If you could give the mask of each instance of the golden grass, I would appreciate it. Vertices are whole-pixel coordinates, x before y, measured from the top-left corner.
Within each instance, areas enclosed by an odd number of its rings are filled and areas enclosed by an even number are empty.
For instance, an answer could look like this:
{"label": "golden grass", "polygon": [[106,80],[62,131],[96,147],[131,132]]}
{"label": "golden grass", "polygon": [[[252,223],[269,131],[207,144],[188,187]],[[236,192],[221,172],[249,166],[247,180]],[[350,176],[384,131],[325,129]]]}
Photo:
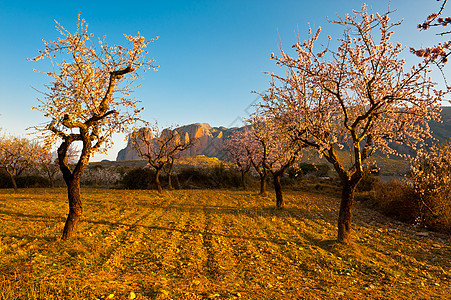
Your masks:
{"label": "golden grass", "polygon": [[77,237],[65,242],[59,239],[64,224],[67,207],[65,189],[33,189],[16,192],[0,189],[0,299],[109,299],[127,299],[132,291],[138,299],[404,299],[447,299],[451,293],[451,243],[449,236],[432,233],[420,237],[417,231],[362,207],[355,209],[354,243],[346,247],[335,242],[338,199],[299,191],[285,192],[286,208],[278,211],[274,206],[274,195],[260,197],[254,192],[222,190],[196,190],[166,191],[162,197],[151,191],[134,191],[85,189],[81,192],[84,203],[84,215]]}

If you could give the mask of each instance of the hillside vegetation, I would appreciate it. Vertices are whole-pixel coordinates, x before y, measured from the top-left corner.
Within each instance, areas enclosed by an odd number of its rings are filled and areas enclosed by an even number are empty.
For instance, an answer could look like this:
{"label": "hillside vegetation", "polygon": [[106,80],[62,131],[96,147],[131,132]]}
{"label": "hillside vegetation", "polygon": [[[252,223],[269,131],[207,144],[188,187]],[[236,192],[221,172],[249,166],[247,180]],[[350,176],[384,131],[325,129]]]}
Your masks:
{"label": "hillside vegetation", "polygon": [[336,221],[339,199],[305,192],[286,192],[286,209],[275,209],[274,196],[262,197],[253,192],[222,190],[181,190],[165,192],[162,196],[150,191],[135,191],[88,189],[81,191],[84,202],[84,216],[76,237],[68,241],[59,240],[67,211],[65,189],[37,189],[21,190],[17,193],[4,188],[0,193],[0,299],[7,299],[171,299],[447,299],[451,293],[451,243],[449,236],[417,230],[401,223],[395,222],[359,205],[355,209],[354,242],[349,246],[336,245]]}

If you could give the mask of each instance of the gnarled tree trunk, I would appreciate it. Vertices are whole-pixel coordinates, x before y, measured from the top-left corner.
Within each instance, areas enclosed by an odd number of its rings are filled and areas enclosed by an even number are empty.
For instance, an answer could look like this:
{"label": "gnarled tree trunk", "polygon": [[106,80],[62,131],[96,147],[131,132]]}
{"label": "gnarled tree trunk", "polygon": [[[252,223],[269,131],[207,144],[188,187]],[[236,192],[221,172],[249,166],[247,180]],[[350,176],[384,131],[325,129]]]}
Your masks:
{"label": "gnarled tree trunk", "polygon": [[351,242],[351,237],[352,211],[354,203],[354,195],[356,187],[360,180],[361,179],[347,180],[343,180],[342,196],[341,201],[339,214],[338,221],[338,233],[337,240],[338,242],[347,244]]}
{"label": "gnarled tree trunk", "polygon": [[158,193],[162,194],[163,192],[163,191],[160,181],[159,177],[161,172],[161,168],[156,168],[155,179],[156,189],[157,187]]}
{"label": "gnarled tree trunk", "polygon": [[76,135],[70,135],[65,139],[58,149],[58,162],[64,179],[67,186],[69,206],[69,213],[64,228],[62,238],[64,241],[70,238],[76,233],[78,224],[82,216],[83,211],[80,193],[80,180],[85,168],[88,164],[91,151],[91,144],[89,140],[83,140],[83,147],[81,154],[77,163],[72,172],[67,161],[67,151],[72,142],[80,138]]}
{"label": "gnarled tree trunk", "polygon": [[77,177],[73,179],[66,182],[68,192],[69,208],[69,212],[64,228],[63,232],[62,239],[65,240],[73,236],[76,232],[78,224],[81,218],[83,212],[81,199],[80,194],[80,181]]}

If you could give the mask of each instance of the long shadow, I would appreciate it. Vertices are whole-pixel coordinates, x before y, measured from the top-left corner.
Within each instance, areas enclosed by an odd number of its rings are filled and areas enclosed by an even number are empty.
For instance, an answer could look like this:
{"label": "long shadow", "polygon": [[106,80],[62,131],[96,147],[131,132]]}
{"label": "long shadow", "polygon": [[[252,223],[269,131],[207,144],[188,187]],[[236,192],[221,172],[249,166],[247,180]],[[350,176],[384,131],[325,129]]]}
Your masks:
{"label": "long shadow", "polygon": [[38,236],[40,237],[28,235],[24,234],[25,235],[8,234],[0,233],[0,237],[7,237],[16,239],[20,240],[25,239],[29,242],[35,240],[35,239],[39,239],[44,240],[48,242],[53,242],[59,240],[59,237],[55,236]]}
{"label": "long shadow", "polygon": [[66,219],[66,217],[59,216],[55,216],[36,214],[27,214],[19,212],[16,212],[4,210],[0,210],[0,216],[1,214],[5,215],[18,217],[22,217],[36,219],[47,219],[61,221],[65,221]]}
{"label": "long shadow", "polygon": [[151,208],[169,210],[177,210],[181,212],[201,212],[211,214],[216,214],[223,215],[227,214],[236,215],[245,215],[249,217],[254,217],[258,216],[267,217],[276,216],[281,217],[289,215],[290,216],[297,219],[309,219],[313,220],[318,219],[325,219],[324,217],[318,216],[318,213],[323,213],[323,211],[318,209],[313,210],[309,210],[293,207],[278,208],[274,206],[249,206],[245,207],[239,206],[229,206],[207,205],[194,205],[172,204],[160,205],[148,204],[150,205],[142,205],[147,208]]}
{"label": "long shadow", "polygon": [[127,226],[131,228],[139,227],[151,230],[167,231],[172,232],[178,232],[184,234],[198,235],[201,234],[205,236],[212,237],[216,236],[217,237],[248,240],[265,242],[269,242],[277,244],[287,244],[288,241],[284,239],[270,239],[259,237],[225,234],[215,233],[202,230],[189,230],[183,229],[173,228],[162,226],[155,226],[157,225],[152,226],[135,224],[130,224],[118,222],[101,221],[85,220],[83,221],[93,224],[113,226]]}
{"label": "long shadow", "polygon": [[[298,219],[311,219],[309,220],[321,219],[316,214],[320,210],[307,210],[291,207],[287,207],[280,209],[273,206],[263,206],[241,207],[231,206],[209,205],[190,205],[170,204],[168,205],[146,205],[147,208],[152,207],[170,210],[175,209],[181,212],[200,212],[211,215],[219,214],[244,215],[251,218],[260,217],[270,217],[274,216],[281,217],[289,216]],[[190,234],[195,235],[202,234],[209,237],[214,236],[247,240],[251,240],[265,242],[269,242],[277,244],[286,244],[288,241],[284,239],[270,239],[258,237],[238,235],[222,234],[214,233],[206,231],[183,229],[174,228],[162,226],[149,226],[118,222],[91,220],[83,217],[82,222],[104,225],[113,226],[141,227],[153,230],[176,231],[185,234]],[[58,222],[65,222],[66,216],[53,216],[38,214],[29,214],[4,210],[0,210],[0,214],[11,216],[29,218],[39,221],[54,220]]]}

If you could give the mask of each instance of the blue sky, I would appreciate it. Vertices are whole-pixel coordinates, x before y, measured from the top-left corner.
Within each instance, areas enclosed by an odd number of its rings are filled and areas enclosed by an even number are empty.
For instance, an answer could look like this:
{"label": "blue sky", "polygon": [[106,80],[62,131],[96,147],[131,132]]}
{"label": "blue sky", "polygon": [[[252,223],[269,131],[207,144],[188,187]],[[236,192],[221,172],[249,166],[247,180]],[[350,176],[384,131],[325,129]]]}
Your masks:
{"label": "blue sky", "polygon": [[[98,36],[106,35],[109,43],[124,44],[123,34],[134,34],[139,32],[147,38],[159,36],[158,40],[150,45],[150,55],[160,67],[157,72],[147,72],[135,94],[145,107],[142,118],[149,121],[157,120],[163,126],[174,124],[182,125],[199,122],[228,127],[240,125],[239,117],[247,117],[249,105],[258,97],[252,91],[262,92],[268,87],[269,79],[263,72],[279,71],[269,59],[271,52],[278,53],[279,37],[285,50],[297,41],[297,30],[301,39],[306,37],[309,24],[323,27],[322,36],[340,37],[342,30],[339,26],[326,23],[326,16],[333,20],[337,14],[341,16],[361,7],[364,2],[376,12],[386,13],[389,1],[383,0],[360,1],[356,0],[331,0],[307,1],[301,0],[257,1],[239,0],[169,1],[13,1],[0,0],[0,84],[0,128],[10,134],[26,136],[26,128],[48,121],[38,112],[30,108],[38,104],[37,99],[40,95],[31,86],[43,90],[47,77],[32,71],[38,65],[25,60],[36,55],[38,50],[44,47],[41,39],[52,40],[58,37],[55,27],[55,19],[70,31],[75,28],[78,12],[89,23],[89,31]],[[417,32],[416,27],[430,12],[434,12],[440,4],[434,0],[392,0],[390,4],[392,10],[396,10],[392,15],[393,20],[404,20],[401,26],[395,29],[394,39],[408,47],[426,45],[441,40],[431,32]],[[114,148],[110,150],[107,156],[96,155],[93,160],[107,159],[114,160],[119,150],[125,146],[124,136],[116,135]],[[419,61],[406,51],[405,57],[410,64]],[[433,78],[442,81],[437,71]],[[449,5],[444,15],[451,15]]]}

